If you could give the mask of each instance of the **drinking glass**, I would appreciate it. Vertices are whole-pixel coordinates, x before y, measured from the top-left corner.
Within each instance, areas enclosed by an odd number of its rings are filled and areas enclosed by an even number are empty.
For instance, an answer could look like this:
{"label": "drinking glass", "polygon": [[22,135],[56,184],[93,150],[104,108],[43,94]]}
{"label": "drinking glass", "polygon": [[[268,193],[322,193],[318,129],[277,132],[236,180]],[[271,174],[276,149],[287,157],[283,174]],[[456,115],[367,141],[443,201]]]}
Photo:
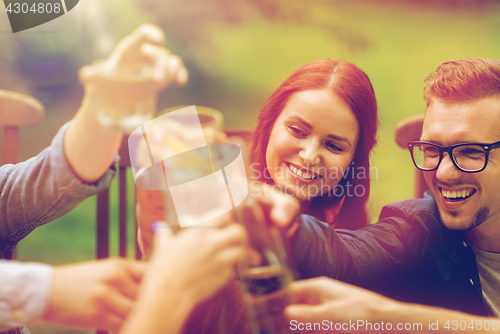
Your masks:
{"label": "drinking glass", "polygon": [[[242,154],[238,146],[227,143],[217,143],[218,132],[222,123],[222,115],[214,109],[191,106],[164,114],[145,124],[130,136],[139,139],[139,152],[137,162],[142,168],[136,179],[137,186],[142,189],[160,190],[165,200],[163,205],[167,222],[175,227],[180,228],[202,223],[206,226],[210,226],[210,221],[240,204],[247,197],[248,191]],[[129,137],[129,148],[133,146]]]}
{"label": "drinking glass", "polygon": [[281,233],[277,228],[268,224],[260,206],[254,205],[237,211],[237,217],[247,230],[252,254],[247,261],[239,266],[239,276],[244,288],[245,298],[254,333],[263,334],[276,334],[289,333],[289,328],[283,316],[283,309],[292,302],[284,289],[293,281],[293,275]]}
{"label": "drinking glass", "polygon": [[113,66],[104,61],[99,61],[94,64],[97,70],[97,77],[95,81],[96,91],[96,118],[100,125],[106,128],[120,130],[128,134],[143,124],[151,120],[156,110],[157,96],[153,79],[151,65],[143,63],[129,63]]}

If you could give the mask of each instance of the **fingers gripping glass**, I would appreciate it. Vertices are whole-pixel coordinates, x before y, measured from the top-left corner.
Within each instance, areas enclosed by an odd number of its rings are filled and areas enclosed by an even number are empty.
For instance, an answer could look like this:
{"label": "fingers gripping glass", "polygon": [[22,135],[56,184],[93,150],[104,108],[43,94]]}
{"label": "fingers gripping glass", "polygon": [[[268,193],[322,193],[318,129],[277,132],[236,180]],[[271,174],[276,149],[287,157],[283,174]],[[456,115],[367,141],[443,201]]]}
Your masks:
{"label": "fingers gripping glass", "polygon": [[443,158],[445,152],[447,152],[456,168],[463,172],[474,173],[484,170],[487,164],[490,151],[500,147],[500,141],[492,144],[472,143],[467,143],[450,146],[443,146],[427,142],[419,141],[413,141],[408,143],[408,148],[411,154],[415,166],[422,171],[432,171],[437,169]]}

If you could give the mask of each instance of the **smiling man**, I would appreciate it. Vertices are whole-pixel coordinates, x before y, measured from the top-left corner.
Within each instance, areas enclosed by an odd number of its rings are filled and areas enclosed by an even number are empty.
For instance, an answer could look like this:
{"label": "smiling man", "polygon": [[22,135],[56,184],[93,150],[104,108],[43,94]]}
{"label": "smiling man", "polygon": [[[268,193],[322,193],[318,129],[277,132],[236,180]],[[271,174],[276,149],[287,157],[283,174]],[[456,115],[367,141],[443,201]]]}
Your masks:
{"label": "smiling man", "polygon": [[356,231],[336,231],[311,217],[303,216],[298,233],[294,236],[296,257],[303,278],[326,276],[346,281],[381,293],[399,300],[443,307],[478,315],[500,317],[500,76],[500,61],[489,59],[466,59],[444,63],[425,80],[424,98],[428,102],[421,139],[408,144],[416,167],[424,171],[425,179],[430,189],[425,198],[398,202],[384,207],[378,223]]}
{"label": "smiling man", "polygon": [[414,158],[416,167],[424,171],[424,177],[432,192],[439,210],[441,221],[448,228],[454,230],[464,230],[470,242],[482,249],[500,252],[500,239],[491,240],[492,232],[499,230],[500,222],[500,161],[500,142],[500,94],[471,101],[451,101],[432,99],[426,112],[421,140],[421,144],[413,145],[412,156],[421,155],[423,164]]}

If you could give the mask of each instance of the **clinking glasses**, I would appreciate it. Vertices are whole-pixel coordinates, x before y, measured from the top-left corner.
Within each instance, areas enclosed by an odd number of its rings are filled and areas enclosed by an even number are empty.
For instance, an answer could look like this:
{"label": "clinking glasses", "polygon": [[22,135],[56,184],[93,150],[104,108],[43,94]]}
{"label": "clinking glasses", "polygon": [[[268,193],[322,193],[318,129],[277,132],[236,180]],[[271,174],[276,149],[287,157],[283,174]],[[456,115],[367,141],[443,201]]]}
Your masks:
{"label": "clinking glasses", "polygon": [[463,172],[474,173],[484,170],[487,164],[490,151],[500,147],[500,141],[491,144],[473,143],[466,143],[449,146],[443,146],[432,143],[420,141],[411,141],[407,145],[410,152],[415,166],[422,171],[432,171],[437,169],[443,158],[445,152],[447,152],[456,168]]}

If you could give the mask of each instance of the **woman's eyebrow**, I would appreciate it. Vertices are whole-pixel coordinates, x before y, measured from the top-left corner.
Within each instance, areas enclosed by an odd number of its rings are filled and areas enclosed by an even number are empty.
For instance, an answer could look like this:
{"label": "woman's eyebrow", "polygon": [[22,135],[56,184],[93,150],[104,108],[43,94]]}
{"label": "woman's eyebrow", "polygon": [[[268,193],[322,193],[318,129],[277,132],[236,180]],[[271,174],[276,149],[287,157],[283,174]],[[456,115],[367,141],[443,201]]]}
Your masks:
{"label": "woman's eyebrow", "polygon": [[298,121],[308,128],[311,129],[312,127],[309,123],[305,121],[302,117],[294,115],[291,115],[286,118],[291,118],[296,120]]}
{"label": "woman's eyebrow", "polygon": [[352,145],[350,141],[345,137],[340,136],[331,134],[330,134],[328,135],[327,136],[327,137],[335,140],[342,141],[349,145],[351,148],[352,146]]}
{"label": "woman's eyebrow", "polygon": [[[351,147],[352,147],[352,145],[349,139],[345,137],[331,134],[330,133],[327,137],[334,140],[342,141],[346,143]],[[298,121],[303,124],[303,125],[309,129],[312,129],[312,126],[301,117],[296,115],[291,115],[286,118],[292,118]]]}

